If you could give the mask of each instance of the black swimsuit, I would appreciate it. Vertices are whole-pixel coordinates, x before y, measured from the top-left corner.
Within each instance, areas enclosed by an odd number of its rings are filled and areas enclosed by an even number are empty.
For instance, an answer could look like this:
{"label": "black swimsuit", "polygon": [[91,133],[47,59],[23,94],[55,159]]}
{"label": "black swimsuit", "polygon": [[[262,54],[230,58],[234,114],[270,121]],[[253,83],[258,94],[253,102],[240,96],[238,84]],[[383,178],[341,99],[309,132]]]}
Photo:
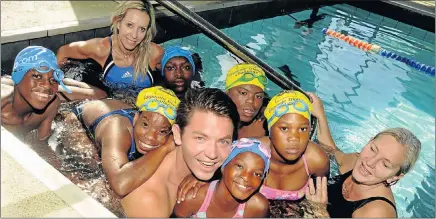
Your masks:
{"label": "black swimsuit", "polygon": [[345,180],[352,174],[352,170],[344,174],[336,176],[330,179],[328,183],[328,201],[327,210],[331,218],[351,218],[354,211],[362,207],[366,204],[372,201],[378,200],[382,200],[386,202],[392,206],[396,210],[395,205],[388,199],[384,197],[376,196],[378,197],[372,197],[356,201],[349,201],[345,199],[342,194],[342,187]]}

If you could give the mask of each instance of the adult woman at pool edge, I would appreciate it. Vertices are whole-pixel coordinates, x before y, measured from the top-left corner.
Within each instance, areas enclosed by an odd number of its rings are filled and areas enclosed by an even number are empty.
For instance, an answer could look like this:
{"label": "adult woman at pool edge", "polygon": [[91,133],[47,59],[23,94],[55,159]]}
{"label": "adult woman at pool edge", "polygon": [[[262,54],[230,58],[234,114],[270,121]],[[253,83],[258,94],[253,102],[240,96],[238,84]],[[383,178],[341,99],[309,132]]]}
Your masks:
{"label": "adult woman at pool edge", "polygon": [[[87,59],[91,58],[101,65],[103,72],[103,79],[106,85],[110,88],[133,88],[138,91],[144,88],[153,86],[154,81],[152,72],[155,71],[159,64],[162,56],[163,50],[160,46],[151,42],[156,33],[155,19],[153,6],[147,1],[122,1],[112,16],[111,23],[111,27],[112,35],[104,38],[96,38],[85,41],[74,42],[60,47],[57,53],[57,59],[60,66],[64,65],[68,58],[79,59]],[[106,97],[107,95],[104,91],[98,88],[90,87],[87,84],[70,79],[65,81],[76,95],[66,95],[68,99],[72,100],[77,99],[101,99]]]}
{"label": "adult woman at pool edge", "polygon": [[402,177],[412,169],[418,158],[421,148],[421,143],[415,135],[407,129],[401,128],[391,128],[383,131],[374,136],[363,148],[360,153],[345,153],[338,149],[335,144],[325,145],[321,145],[324,149],[334,156],[338,164],[340,175],[334,177],[329,181],[327,186],[323,185],[327,182],[322,182],[323,186],[317,186],[317,188],[324,188],[320,191],[315,189],[312,184],[310,189],[314,195],[309,195],[307,199],[324,204],[328,201],[327,208],[330,217],[334,218],[338,217],[343,218],[358,218],[381,217],[393,218],[397,216],[395,201],[391,186],[395,185]]}

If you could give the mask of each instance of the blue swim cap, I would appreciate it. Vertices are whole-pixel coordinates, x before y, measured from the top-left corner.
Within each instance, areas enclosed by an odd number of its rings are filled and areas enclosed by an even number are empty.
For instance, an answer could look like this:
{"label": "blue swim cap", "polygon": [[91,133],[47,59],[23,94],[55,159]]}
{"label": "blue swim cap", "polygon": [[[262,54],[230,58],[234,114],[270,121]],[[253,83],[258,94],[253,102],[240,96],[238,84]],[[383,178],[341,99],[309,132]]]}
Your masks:
{"label": "blue swim cap", "polygon": [[64,77],[64,72],[59,68],[55,54],[50,50],[46,48],[39,46],[29,46],[20,51],[16,57],[14,63],[12,74],[12,79],[15,85],[20,83],[24,76],[29,70],[34,69],[40,73],[43,74],[47,73],[51,70],[53,70],[53,76],[55,79],[62,87],[67,93],[72,93],[65,85],[62,81]]}
{"label": "blue swim cap", "polygon": [[163,77],[164,75],[165,64],[171,59],[171,58],[181,56],[179,57],[184,57],[189,61],[192,66],[193,75],[195,75],[195,65],[192,57],[192,53],[190,51],[180,48],[182,47],[176,46],[171,46],[167,48],[166,48],[163,56],[161,62],[162,68],[161,72]]}
{"label": "blue swim cap", "polygon": [[229,155],[222,165],[221,168],[222,169],[235,157],[239,154],[243,153],[244,152],[252,152],[259,155],[264,161],[265,166],[262,179],[266,176],[266,174],[269,169],[270,163],[271,153],[270,149],[265,146],[262,142],[256,139],[252,138],[241,138],[241,139],[234,141],[232,145],[232,149]]}

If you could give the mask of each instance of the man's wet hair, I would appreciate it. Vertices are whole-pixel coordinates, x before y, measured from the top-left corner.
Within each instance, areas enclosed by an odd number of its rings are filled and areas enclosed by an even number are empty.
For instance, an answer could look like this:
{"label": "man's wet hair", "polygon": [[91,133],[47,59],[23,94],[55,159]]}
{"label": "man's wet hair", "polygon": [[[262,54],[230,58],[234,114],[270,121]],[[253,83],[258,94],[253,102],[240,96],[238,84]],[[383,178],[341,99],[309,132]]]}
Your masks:
{"label": "man's wet hair", "polygon": [[237,106],[235,104],[227,94],[221,90],[216,88],[200,88],[198,89],[188,89],[185,94],[185,98],[181,100],[177,110],[176,124],[180,127],[182,134],[184,129],[189,123],[195,111],[211,112],[218,116],[230,118],[234,127],[233,134],[233,140],[237,139],[239,119],[239,114],[237,110]]}

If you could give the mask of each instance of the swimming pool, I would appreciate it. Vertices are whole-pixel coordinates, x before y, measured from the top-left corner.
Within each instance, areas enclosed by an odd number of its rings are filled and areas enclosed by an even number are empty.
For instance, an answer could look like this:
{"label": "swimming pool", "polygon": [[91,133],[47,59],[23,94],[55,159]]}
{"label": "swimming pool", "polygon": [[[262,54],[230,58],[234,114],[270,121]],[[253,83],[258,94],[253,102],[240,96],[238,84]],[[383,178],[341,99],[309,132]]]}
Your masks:
{"label": "swimming pool", "polygon": [[[275,68],[287,64],[305,91],[315,91],[324,102],[333,137],[338,146],[347,153],[360,150],[374,134],[388,127],[404,127],[413,131],[422,142],[422,151],[414,169],[403,178],[393,189],[395,196],[399,217],[435,217],[434,204],[435,184],[434,175],[435,169],[434,78],[393,59],[388,59],[376,54],[367,53],[342,41],[321,33],[322,28],[328,28],[373,44],[428,65],[434,66],[434,34],[345,4],[322,7],[317,14],[326,13],[326,18],[313,24],[310,32],[306,26],[295,30],[294,25],[295,21],[289,16],[281,16],[249,23],[222,30],[229,36],[240,44],[245,46],[259,58]],[[224,81],[226,73],[237,61],[224,49],[201,33],[191,36],[165,42],[164,47],[171,45],[180,45],[200,54],[203,62],[203,75],[207,86],[216,87],[224,89]],[[311,10],[290,14],[298,20],[304,20],[309,18]],[[266,90],[272,96],[281,89],[271,83]],[[333,173],[337,173],[337,167],[333,164]]]}

